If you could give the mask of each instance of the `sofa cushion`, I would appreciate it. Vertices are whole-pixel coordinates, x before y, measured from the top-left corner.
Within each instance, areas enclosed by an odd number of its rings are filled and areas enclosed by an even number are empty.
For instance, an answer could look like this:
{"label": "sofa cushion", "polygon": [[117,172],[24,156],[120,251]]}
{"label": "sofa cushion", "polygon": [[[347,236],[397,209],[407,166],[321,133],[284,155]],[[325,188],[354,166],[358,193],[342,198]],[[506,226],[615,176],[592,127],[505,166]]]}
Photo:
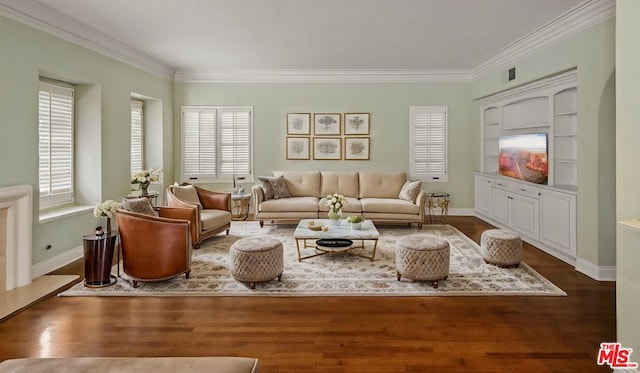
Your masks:
{"label": "sofa cushion", "polygon": [[284,178],[282,175],[278,177],[269,179],[273,190],[273,198],[276,199],[289,198],[291,196]]}
{"label": "sofa cushion", "polygon": [[271,177],[259,176],[261,177],[257,177],[257,179],[263,191],[264,196],[264,200],[269,200],[274,198],[274,194],[272,185],[270,180],[275,178]]}
{"label": "sofa cushion", "polygon": [[204,231],[214,229],[223,226],[231,221],[231,213],[227,211],[212,209],[205,209],[201,210],[200,214],[202,225],[202,230]]}
{"label": "sofa cushion", "polygon": [[203,208],[198,196],[196,189],[193,185],[186,185],[182,186],[176,185],[173,188],[173,193],[179,200],[197,205],[201,209]]}
{"label": "sofa cushion", "polygon": [[298,212],[318,212],[318,197],[292,197],[282,199],[265,201],[260,204],[259,209],[262,212],[289,212],[293,211]]}
{"label": "sofa cushion", "polygon": [[138,198],[123,198],[121,204],[121,208],[128,211],[145,214],[145,215],[156,216],[158,215],[152,206],[148,198],[144,197]]}
{"label": "sofa cushion", "polygon": [[273,171],[274,176],[283,176],[284,178],[289,192],[292,197],[320,197],[320,183],[321,181],[320,172],[300,171]]}
{"label": "sofa cushion", "polygon": [[362,205],[362,211],[365,212],[385,213],[406,214],[420,214],[420,207],[413,203],[403,200],[395,198],[362,198],[360,201]]}
{"label": "sofa cushion", "polygon": [[359,172],[359,198],[382,198],[397,199],[402,187],[407,179],[406,173],[402,172],[398,173],[386,173],[364,172]]}
{"label": "sofa cushion", "polygon": [[[342,211],[345,212],[360,213],[362,210],[362,206],[359,199],[351,197],[345,197],[346,203],[342,208]],[[328,212],[329,210],[326,197],[322,197],[318,203],[319,211]]]}
{"label": "sofa cushion", "polygon": [[407,180],[404,184],[399,194],[398,198],[408,201],[412,203],[415,203],[416,198],[422,188],[422,181],[411,181]]}
{"label": "sofa cushion", "polygon": [[340,194],[346,197],[358,198],[359,194],[358,172],[321,172],[321,188],[320,195],[323,196],[336,193]]}

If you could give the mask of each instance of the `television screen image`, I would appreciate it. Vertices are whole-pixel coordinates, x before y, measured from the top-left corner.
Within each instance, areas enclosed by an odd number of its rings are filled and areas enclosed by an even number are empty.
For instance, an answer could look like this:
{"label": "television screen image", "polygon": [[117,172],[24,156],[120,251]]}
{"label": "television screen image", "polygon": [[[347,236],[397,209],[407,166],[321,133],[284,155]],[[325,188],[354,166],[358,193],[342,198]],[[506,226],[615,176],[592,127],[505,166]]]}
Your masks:
{"label": "television screen image", "polygon": [[538,134],[530,134],[503,136],[499,138],[499,173],[505,176],[511,177],[535,183],[542,184],[547,183],[548,171],[547,133],[540,133]]}

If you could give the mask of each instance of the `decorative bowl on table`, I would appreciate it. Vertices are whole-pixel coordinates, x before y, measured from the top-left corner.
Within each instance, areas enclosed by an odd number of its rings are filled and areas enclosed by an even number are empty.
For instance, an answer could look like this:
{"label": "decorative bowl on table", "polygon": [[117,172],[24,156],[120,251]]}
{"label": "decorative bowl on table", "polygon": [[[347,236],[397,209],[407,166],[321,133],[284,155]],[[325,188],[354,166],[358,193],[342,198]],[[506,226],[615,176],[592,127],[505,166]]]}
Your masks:
{"label": "decorative bowl on table", "polygon": [[365,220],[361,215],[356,215],[352,216],[349,216],[347,219],[352,229],[356,230],[360,230]]}
{"label": "decorative bowl on table", "polygon": [[314,221],[310,221],[307,226],[307,228],[313,231],[321,231],[323,228],[323,226],[315,223]]}

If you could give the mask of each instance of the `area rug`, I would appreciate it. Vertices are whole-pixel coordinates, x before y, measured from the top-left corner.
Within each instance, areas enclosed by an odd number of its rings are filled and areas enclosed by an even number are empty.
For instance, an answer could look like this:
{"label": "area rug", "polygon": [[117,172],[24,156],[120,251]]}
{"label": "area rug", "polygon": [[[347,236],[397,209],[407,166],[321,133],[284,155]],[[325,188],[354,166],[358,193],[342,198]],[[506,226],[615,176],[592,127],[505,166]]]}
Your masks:
{"label": "area rug", "polygon": [[[232,222],[230,236],[222,235],[206,240],[199,249],[193,251],[191,277],[187,280],[183,275],[168,281],[152,283],[139,283],[139,288],[134,288],[123,273],[115,285],[102,288],[88,288],[79,283],[59,295],[64,296],[234,296],[238,295],[283,296],[477,296],[513,295],[542,296],[563,296],[567,294],[523,262],[519,268],[507,269],[485,264],[481,257],[478,245],[455,228],[448,225],[427,225],[420,231],[410,226],[378,226],[380,236],[374,261],[346,253],[319,256],[299,262],[293,232],[296,225],[266,225],[261,229],[257,222]],[[433,288],[430,283],[406,280],[398,281],[395,263],[395,243],[400,237],[416,233],[427,233],[442,237],[450,243],[451,252],[450,273],[448,279],[440,282],[438,288]],[[256,284],[256,290],[251,290],[247,284],[234,280],[229,271],[229,246],[239,238],[267,234],[283,241],[285,266],[281,282],[276,280]],[[302,254],[312,254],[314,249],[310,248]],[[111,273],[116,274],[115,265]]]}

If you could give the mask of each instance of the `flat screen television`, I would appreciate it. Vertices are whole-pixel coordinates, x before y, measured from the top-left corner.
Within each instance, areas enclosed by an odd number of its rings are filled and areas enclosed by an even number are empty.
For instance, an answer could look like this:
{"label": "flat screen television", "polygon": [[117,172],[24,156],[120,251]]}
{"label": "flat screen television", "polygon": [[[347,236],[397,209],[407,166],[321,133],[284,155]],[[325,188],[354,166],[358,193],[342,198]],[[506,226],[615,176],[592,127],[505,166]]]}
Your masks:
{"label": "flat screen television", "polygon": [[502,136],[499,139],[499,154],[498,163],[499,173],[505,176],[540,184],[546,184],[548,176],[548,144],[547,133],[536,133],[534,134],[526,134]]}

